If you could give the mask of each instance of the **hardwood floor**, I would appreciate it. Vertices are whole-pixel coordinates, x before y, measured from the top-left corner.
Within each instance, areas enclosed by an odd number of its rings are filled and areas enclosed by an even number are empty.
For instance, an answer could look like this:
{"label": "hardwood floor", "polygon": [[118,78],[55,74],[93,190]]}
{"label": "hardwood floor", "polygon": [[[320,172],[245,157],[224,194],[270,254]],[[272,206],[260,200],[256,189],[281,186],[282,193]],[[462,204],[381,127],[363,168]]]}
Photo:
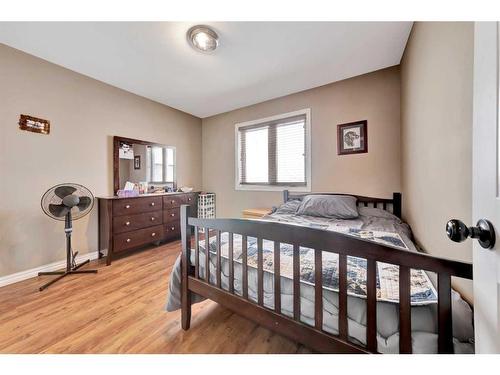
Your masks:
{"label": "hardwood floor", "polygon": [[104,260],[92,262],[84,268],[99,268],[99,274],[70,276],[40,293],[37,288],[51,276],[35,278],[0,288],[0,353],[309,353],[308,349],[249,321],[210,301],[206,301],[193,306],[191,330],[183,331],[180,326],[180,312],[166,312],[164,308],[171,269],[180,250],[180,242],[176,242],[138,253],[117,260],[107,268]]}

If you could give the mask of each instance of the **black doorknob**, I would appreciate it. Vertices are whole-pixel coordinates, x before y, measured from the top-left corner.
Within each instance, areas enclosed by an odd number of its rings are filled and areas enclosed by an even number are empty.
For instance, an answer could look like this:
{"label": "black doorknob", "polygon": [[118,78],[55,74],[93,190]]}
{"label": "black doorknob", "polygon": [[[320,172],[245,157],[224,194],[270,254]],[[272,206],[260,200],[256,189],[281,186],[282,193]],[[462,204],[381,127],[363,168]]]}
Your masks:
{"label": "black doorknob", "polygon": [[469,237],[472,238],[477,239],[482,247],[489,249],[493,248],[495,244],[495,232],[493,226],[490,221],[483,219],[478,221],[475,227],[468,227],[461,221],[457,219],[452,219],[446,223],[446,231],[449,238],[455,242],[462,242]]}

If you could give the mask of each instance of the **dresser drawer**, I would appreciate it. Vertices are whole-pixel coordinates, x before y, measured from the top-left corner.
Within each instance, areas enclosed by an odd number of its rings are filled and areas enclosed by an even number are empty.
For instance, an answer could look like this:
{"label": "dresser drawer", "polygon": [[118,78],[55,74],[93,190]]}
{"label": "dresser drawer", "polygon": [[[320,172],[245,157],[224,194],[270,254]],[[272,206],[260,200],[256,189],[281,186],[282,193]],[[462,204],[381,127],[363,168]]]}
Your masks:
{"label": "dresser drawer", "polygon": [[162,211],[152,211],[146,213],[133,215],[117,216],[113,218],[113,233],[121,233],[139,229],[146,228],[151,226],[158,225],[163,223],[163,218]]}
{"label": "dresser drawer", "polygon": [[166,223],[165,226],[165,238],[168,239],[172,239],[180,237],[181,234],[180,229],[180,223],[178,222],[173,222],[171,223]]}
{"label": "dresser drawer", "polygon": [[164,209],[168,209],[180,207],[183,204],[185,204],[183,195],[179,194],[180,195],[163,196],[163,203]]}
{"label": "dresser drawer", "polygon": [[136,247],[164,239],[164,225],[156,225],[156,226],[129,232],[118,234],[114,237],[113,243],[114,247],[114,252],[117,252]]}
{"label": "dresser drawer", "polygon": [[146,212],[160,210],[162,209],[162,197],[146,197],[142,198],[122,199],[118,199],[113,202],[113,214],[116,216],[123,215],[127,215]]}
{"label": "dresser drawer", "polygon": [[173,222],[177,224],[179,223],[180,217],[180,208],[171,208],[173,209],[168,209],[163,211],[163,222],[166,223]]}

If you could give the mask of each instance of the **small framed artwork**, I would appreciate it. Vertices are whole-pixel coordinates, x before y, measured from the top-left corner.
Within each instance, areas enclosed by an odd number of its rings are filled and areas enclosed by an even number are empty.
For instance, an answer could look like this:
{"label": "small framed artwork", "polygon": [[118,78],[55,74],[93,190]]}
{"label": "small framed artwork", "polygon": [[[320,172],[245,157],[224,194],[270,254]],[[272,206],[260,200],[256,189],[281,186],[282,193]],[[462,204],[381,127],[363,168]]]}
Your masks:
{"label": "small framed artwork", "polygon": [[141,160],[140,155],[136,155],[135,157],[134,155],[134,169],[136,170],[141,169]]}
{"label": "small framed artwork", "polygon": [[50,132],[50,122],[47,120],[27,115],[21,114],[19,121],[19,128],[22,130],[48,135]]}
{"label": "small framed artwork", "polygon": [[353,122],[337,125],[337,146],[338,155],[343,155],[361,153],[368,153],[367,120]]}

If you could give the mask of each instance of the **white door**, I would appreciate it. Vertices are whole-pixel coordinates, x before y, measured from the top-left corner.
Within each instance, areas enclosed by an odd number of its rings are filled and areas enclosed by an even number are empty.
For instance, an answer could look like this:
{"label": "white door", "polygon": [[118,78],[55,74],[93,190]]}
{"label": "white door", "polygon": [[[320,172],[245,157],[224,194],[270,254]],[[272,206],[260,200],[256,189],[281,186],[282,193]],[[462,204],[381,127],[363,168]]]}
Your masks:
{"label": "white door", "polygon": [[[490,220],[496,230],[498,238],[500,234],[499,149],[498,145],[499,141],[499,75],[498,71],[499,59],[499,47],[498,24],[494,22],[476,22],[475,26],[474,49],[474,84],[473,133],[473,224],[483,218]],[[484,249],[475,239],[473,246],[474,308],[476,353],[500,353],[500,238],[493,249]]]}

